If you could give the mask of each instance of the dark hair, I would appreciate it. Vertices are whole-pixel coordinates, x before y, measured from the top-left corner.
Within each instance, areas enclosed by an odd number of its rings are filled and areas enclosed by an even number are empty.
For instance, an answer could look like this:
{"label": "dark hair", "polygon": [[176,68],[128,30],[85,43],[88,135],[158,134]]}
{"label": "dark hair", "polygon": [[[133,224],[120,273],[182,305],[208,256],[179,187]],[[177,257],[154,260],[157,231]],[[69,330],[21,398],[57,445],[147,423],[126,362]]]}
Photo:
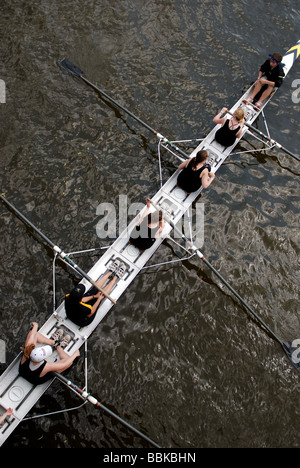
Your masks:
{"label": "dark hair", "polygon": [[71,292],[68,297],[70,302],[77,302],[81,301],[85,291],[85,287],[84,285],[79,283]]}
{"label": "dark hair", "polygon": [[197,154],[191,161],[190,163],[192,168],[195,169],[198,164],[205,161],[206,160],[208,156],[208,152],[205,150],[200,150]]}
{"label": "dark hair", "polygon": [[278,53],[274,53],[273,55],[272,53],[272,58],[274,58],[276,62],[280,63],[281,62],[283,57],[282,56],[282,55]]}

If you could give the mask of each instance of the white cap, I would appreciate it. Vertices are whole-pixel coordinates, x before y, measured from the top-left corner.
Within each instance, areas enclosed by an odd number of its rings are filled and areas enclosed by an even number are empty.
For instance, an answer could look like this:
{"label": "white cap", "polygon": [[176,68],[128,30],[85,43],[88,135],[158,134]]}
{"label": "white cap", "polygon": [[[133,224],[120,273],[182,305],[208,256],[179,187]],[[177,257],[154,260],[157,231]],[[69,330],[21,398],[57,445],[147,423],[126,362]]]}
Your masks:
{"label": "white cap", "polygon": [[50,345],[46,345],[41,347],[36,348],[32,351],[30,355],[30,359],[34,362],[41,362],[52,354],[52,348]]}

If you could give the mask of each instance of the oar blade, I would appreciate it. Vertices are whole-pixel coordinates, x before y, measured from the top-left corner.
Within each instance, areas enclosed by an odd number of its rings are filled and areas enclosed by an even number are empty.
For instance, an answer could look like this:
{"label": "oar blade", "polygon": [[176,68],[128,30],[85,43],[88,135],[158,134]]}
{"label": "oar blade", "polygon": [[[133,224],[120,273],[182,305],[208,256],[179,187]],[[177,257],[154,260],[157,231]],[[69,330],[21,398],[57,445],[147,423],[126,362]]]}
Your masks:
{"label": "oar blade", "polygon": [[68,60],[66,59],[63,60],[58,62],[59,65],[68,72],[76,76],[80,77],[82,76],[84,72],[78,67]]}
{"label": "oar blade", "polygon": [[292,342],[284,342],[283,341],[282,346],[288,357],[296,369],[300,372],[300,339],[296,339]]}

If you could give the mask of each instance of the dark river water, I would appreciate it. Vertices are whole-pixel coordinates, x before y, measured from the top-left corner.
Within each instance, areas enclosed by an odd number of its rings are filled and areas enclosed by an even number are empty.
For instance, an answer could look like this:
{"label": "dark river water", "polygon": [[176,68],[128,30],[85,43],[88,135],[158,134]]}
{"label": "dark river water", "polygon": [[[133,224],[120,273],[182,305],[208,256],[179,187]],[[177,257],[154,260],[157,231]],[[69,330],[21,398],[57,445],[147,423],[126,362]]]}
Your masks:
{"label": "dark river water", "polygon": [[[230,1],[186,0],[71,0],[2,0],[0,8],[1,54],[1,78],[6,84],[6,102],[1,104],[1,192],[46,235],[67,252],[110,245],[114,239],[98,239],[96,228],[100,218],[96,207],[105,202],[118,207],[120,195],[128,197],[128,203],[142,202],[160,189],[156,137],[132,119],[109,104],[84,83],[59,68],[58,61],[66,57],[85,71],[85,76],[158,131],[174,140],[203,138],[213,127],[212,119],[221,106],[232,106],[256,77],[258,69],[271,52],[284,53],[300,39],[299,0],[236,0]],[[143,270],[94,332],[88,343],[88,388],[102,402],[164,448],[299,447],[300,418],[299,401],[299,376],[277,342],[250,316],[208,268],[196,259]],[[204,253],[213,265],[282,340],[300,338],[299,309],[299,162],[282,152],[258,152],[261,142],[248,135],[236,149],[248,153],[230,156],[218,172],[215,181],[199,200],[205,207]],[[52,251],[1,203],[1,275],[0,338],[5,341],[7,365],[20,350],[32,321],[42,324],[53,311]],[[150,447],[147,443],[102,412],[87,404],[79,410],[22,422],[3,447],[79,447],[112,448]],[[271,135],[295,154],[299,154],[299,105],[293,94],[300,76],[298,61],[265,112]],[[56,381],[32,411],[31,416],[80,405],[80,399]],[[56,266],[56,303],[60,302],[77,279],[64,266]],[[150,265],[178,258],[179,249],[166,240],[150,261]],[[162,172],[164,182],[174,173],[179,161],[169,153],[162,152]],[[76,383],[84,385],[83,352],[69,374]],[[101,255],[98,251],[75,259],[87,271]],[[183,150],[190,152],[197,144],[191,141]],[[262,119],[258,126],[265,132]]]}

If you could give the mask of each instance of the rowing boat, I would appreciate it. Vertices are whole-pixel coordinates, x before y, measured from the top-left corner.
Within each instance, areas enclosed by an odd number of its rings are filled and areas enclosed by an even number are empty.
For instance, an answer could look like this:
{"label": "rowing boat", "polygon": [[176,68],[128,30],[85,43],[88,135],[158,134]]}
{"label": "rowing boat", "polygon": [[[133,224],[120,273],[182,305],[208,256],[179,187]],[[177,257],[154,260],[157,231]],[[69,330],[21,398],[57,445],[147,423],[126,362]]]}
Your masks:
{"label": "rowing boat", "polygon": [[[71,336],[71,340],[65,351],[70,354],[84,345],[91,334],[112,308],[162,243],[198,197],[203,188],[191,194],[187,194],[177,186],[177,179],[179,172],[178,169],[152,198],[153,207],[157,207],[167,213],[170,220],[165,225],[162,235],[148,251],[141,252],[129,243],[129,237],[131,232],[143,213],[143,209],[132,221],[81,281],[87,289],[103,275],[107,272],[110,264],[117,259],[126,265],[126,275],[116,283],[111,293],[111,300],[107,297],[102,301],[95,318],[91,324],[85,327],[80,327],[71,322],[66,316],[64,305],[62,302],[39,330],[44,336],[49,338],[57,328],[61,328]],[[51,385],[54,379],[42,385],[34,386],[18,375],[18,369],[21,357],[21,352],[0,377],[0,417],[9,407],[13,408],[13,414],[8,417],[0,429],[0,445],[2,445],[41,397]],[[199,150],[204,149],[209,152],[212,173],[216,173],[238,143],[238,138],[231,147],[224,148],[215,141],[215,133],[221,126],[217,124],[202,142],[194,149],[188,157],[192,158]],[[229,117],[239,107],[244,107],[247,124],[251,126],[274,95],[276,91],[265,101],[260,109],[243,103],[252,93],[252,85],[229,111]],[[286,77],[300,53],[300,40],[283,57],[285,75]],[[171,143],[164,137],[155,131],[159,139],[167,144]],[[53,361],[57,359],[57,354],[55,351],[48,359]],[[244,125],[241,138],[250,128]]]}

